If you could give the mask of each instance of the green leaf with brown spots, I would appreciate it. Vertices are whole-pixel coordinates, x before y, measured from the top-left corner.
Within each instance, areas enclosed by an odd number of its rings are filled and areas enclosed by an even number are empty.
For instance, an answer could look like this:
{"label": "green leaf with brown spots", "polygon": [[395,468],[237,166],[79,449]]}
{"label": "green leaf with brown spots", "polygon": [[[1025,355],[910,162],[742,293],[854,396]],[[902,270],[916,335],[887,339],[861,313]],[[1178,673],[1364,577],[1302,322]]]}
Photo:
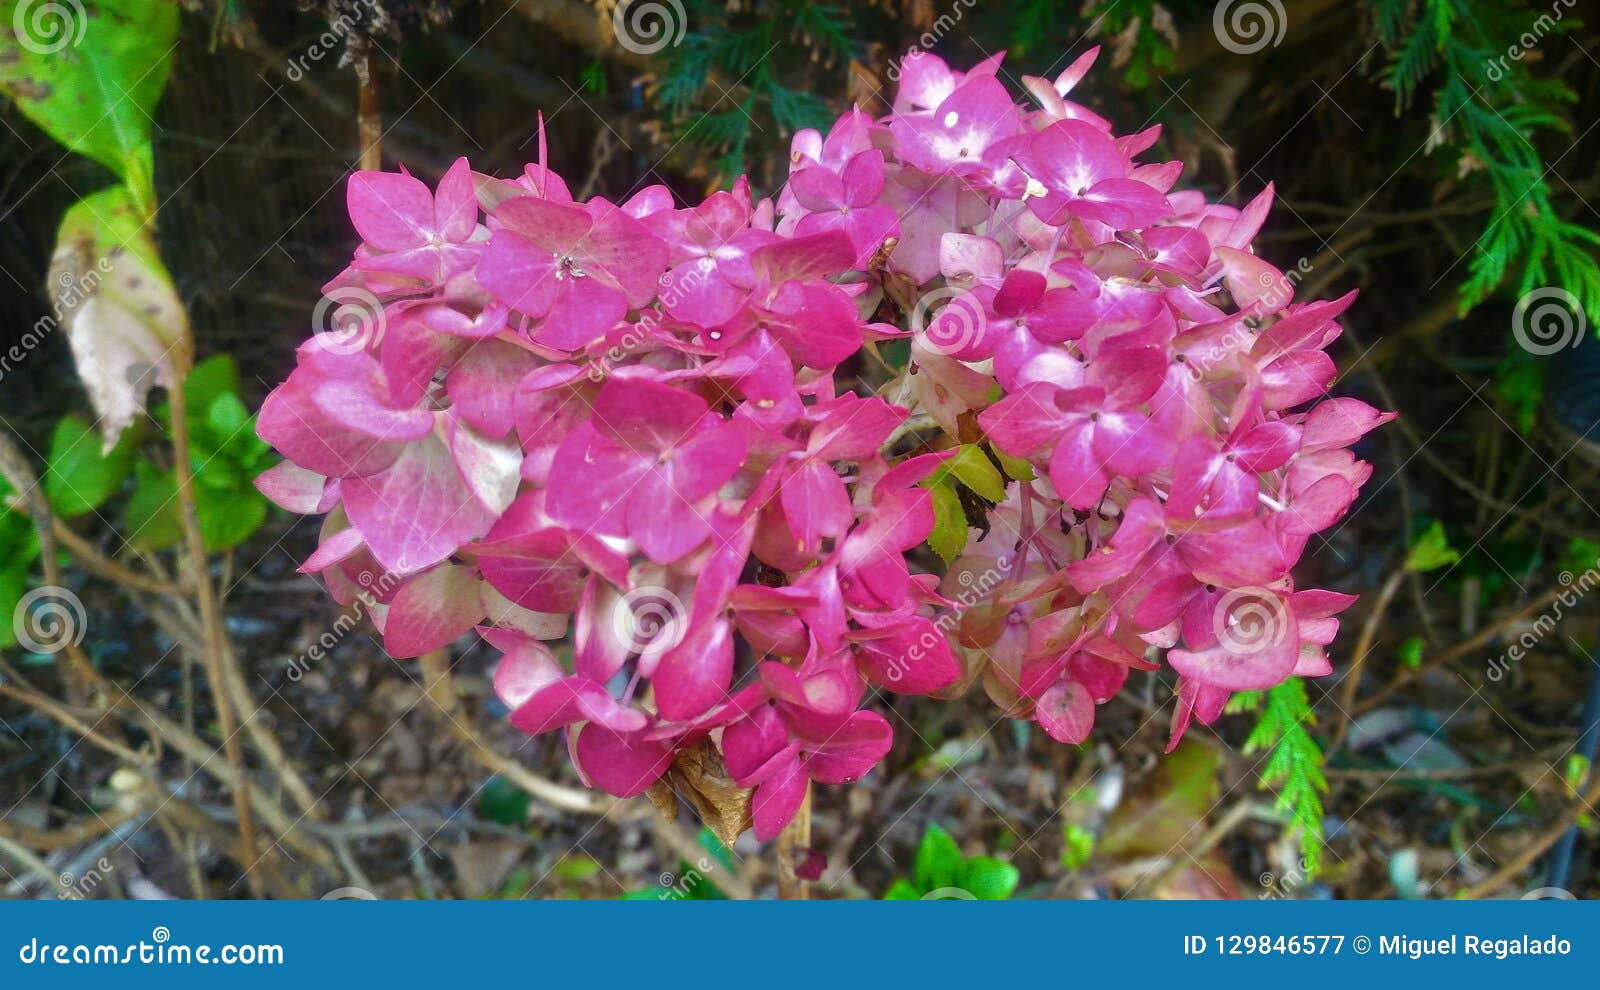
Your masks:
{"label": "green leaf with brown spots", "polygon": [[167,81],[179,26],[179,8],[170,0],[77,0],[49,3],[38,0],[0,0],[0,90],[40,127],[67,148],[101,162],[127,185],[143,219],[155,214],[151,137],[153,113]]}

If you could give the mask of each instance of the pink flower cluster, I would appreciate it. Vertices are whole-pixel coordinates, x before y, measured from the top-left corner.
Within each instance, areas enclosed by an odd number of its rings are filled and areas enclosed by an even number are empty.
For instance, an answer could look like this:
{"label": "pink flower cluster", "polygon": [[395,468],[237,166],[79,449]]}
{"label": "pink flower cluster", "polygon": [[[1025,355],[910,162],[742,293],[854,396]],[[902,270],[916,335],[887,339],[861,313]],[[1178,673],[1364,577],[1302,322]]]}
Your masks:
{"label": "pink flower cluster", "polygon": [[[950,696],[979,680],[1009,716],[1036,719],[1052,738],[1079,743],[1130,672],[1167,663],[1179,673],[1173,735],[1218,715],[1228,695],[1330,670],[1325,651],[1350,596],[1295,587],[1290,569],[1311,538],[1344,515],[1370,472],[1347,448],[1388,416],[1354,399],[1322,400],[1336,370],[1325,352],[1351,299],[1297,304],[1292,280],[1248,250],[1272,201],[1270,188],[1241,210],[1174,188],[1180,163],[1137,163],[1158,132],[1122,136],[1066,96],[1092,62],[1092,51],[1055,80],[1025,79],[1036,109],[1022,110],[997,78],[998,57],[963,75],[929,54],[907,58],[894,111],[878,121],[857,110],[793,140],[790,179],[775,201],[754,202],[745,182],[684,209],[659,185],[624,201],[576,200],[543,159],[512,182],[475,174],[460,160],[432,191],[408,174],[358,172],[349,183],[349,213],[364,243],[326,292],[341,316],[300,348],[297,369],[264,403],[259,431],[287,460],[260,478],[261,489],[291,511],[326,514],[319,548],[306,563],[344,603],[363,598],[397,658],[441,648],[474,628],[503,654],[494,684],[522,732],[565,730],[577,770],[590,784],[625,797],[650,789],[684,746],[714,743],[736,783],[752,789],[756,834],[772,837],[793,817],[810,783],[844,784],[870,771],[891,748],[891,725],[867,704],[870,689]],[[928,485],[961,445],[978,443],[1006,470],[1006,500],[983,511],[966,554],[937,575],[924,543],[937,523]],[[910,340],[906,369],[862,360],[893,340]]]}

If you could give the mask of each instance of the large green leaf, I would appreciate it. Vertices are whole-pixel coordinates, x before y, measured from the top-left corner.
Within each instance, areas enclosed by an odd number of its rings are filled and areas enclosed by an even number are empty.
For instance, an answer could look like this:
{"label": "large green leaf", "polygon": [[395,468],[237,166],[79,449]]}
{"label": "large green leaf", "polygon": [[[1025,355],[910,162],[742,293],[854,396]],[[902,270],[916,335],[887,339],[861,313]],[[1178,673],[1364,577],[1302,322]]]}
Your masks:
{"label": "large green leaf", "polygon": [[151,121],[168,76],[179,27],[179,7],[169,0],[76,0],[48,3],[37,0],[0,0],[0,88],[25,114],[64,146],[103,163],[127,185],[143,219],[154,215],[156,202],[152,177]]}
{"label": "large green leaf", "polygon": [[59,422],[54,433],[43,483],[47,498],[57,515],[70,518],[96,509],[119,488],[131,469],[133,448],[127,436],[109,452],[102,453],[101,445],[90,424],[80,416],[68,415]]}

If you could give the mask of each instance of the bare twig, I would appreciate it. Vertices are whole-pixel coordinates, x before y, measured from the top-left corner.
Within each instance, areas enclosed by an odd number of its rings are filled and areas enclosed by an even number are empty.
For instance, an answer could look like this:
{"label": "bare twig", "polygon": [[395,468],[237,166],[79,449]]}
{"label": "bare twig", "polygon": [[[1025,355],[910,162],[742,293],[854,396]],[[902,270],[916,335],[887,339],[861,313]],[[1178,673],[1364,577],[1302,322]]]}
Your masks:
{"label": "bare twig", "polygon": [[1389,606],[1409,572],[1403,565],[1391,573],[1382,586],[1364,623],[1353,654],[1350,666],[1341,686],[1340,700],[1336,717],[1338,722],[1327,750],[1330,754],[1339,749],[1346,737],[1353,719],[1351,715],[1363,668],[1376,640],[1377,631],[1385,618]]}
{"label": "bare twig", "polygon": [[808,780],[806,793],[794,818],[780,833],[777,844],[779,897],[785,900],[809,900],[809,883],[800,879],[796,874],[796,869],[809,848],[811,841],[811,812],[812,794]]}
{"label": "bare twig", "polygon": [[1475,635],[1425,660],[1415,668],[1402,669],[1377,693],[1356,704],[1349,710],[1352,717],[1370,710],[1383,702],[1404,686],[1431,670],[1479,650],[1516,624],[1527,619],[1548,606],[1569,589],[1565,586],[1557,585],[1531,601],[1521,609],[1485,627]]}
{"label": "bare twig", "polygon": [[[211,579],[194,490],[194,473],[189,454],[188,429],[183,386],[188,369],[183,367],[170,402],[171,436],[179,507],[192,582],[203,628],[206,649],[204,659],[226,758],[236,777],[245,780],[244,761],[238,738],[237,715],[227,689],[225,668],[233,659],[222,612]],[[234,795],[244,872],[253,894],[260,898],[262,892],[254,870],[258,848],[248,795],[236,786]]]}
{"label": "bare twig", "polygon": [[1469,899],[1488,897],[1515,879],[1529,866],[1555,844],[1581,816],[1594,813],[1596,804],[1600,802],[1600,774],[1596,776],[1586,790],[1566,810],[1561,817],[1488,877],[1464,891],[1460,896]]}
{"label": "bare twig", "polygon": [[497,751],[464,721],[456,695],[446,652],[441,650],[428,653],[419,658],[425,693],[443,715],[452,732],[465,743],[483,766],[534,797],[557,808],[589,814],[606,815],[619,804],[615,799],[559,784],[542,778]]}

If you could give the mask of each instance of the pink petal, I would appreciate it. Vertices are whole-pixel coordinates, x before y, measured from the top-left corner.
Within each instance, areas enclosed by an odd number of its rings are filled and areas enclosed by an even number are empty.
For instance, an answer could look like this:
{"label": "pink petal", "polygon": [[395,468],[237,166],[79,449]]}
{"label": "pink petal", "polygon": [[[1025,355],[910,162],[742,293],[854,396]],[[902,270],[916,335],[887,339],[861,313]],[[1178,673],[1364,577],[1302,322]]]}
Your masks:
{"label": "pink petal", "polygon": [[367,244],[386,252],[420,246],[428,241],[434,221],[434,197],[422,182],[406,174],[375,171],[358,171],[351,176],[347,189],[347,201],[352,223]]}
{"label": "pink petal", "polygon": [[1051,738],[1066,744],[1076,745],[1087,740],[1094,723],[1094,702],[1088,690],[1076,681],[1067,680],[1056,683],[1037,702],[1036,717],[1040,725]]}
{"label": "pink petal", "polygon": [[400,589],[391,601],[384,629],[384,649],[394,658],[407,658],[445,647],[475,626],[484,616],[477,575],[472,568],[459,565],[445,565],[409,579]]}
{"label": "pink petal", "polygon": [[671,764],[671,749],[664,743],[644,740],[636,734],[623,734],[592,723],[581,730],[576,743],[576,754],[583,771],[596,786],[618,797],[634,797],[647,791]]}

